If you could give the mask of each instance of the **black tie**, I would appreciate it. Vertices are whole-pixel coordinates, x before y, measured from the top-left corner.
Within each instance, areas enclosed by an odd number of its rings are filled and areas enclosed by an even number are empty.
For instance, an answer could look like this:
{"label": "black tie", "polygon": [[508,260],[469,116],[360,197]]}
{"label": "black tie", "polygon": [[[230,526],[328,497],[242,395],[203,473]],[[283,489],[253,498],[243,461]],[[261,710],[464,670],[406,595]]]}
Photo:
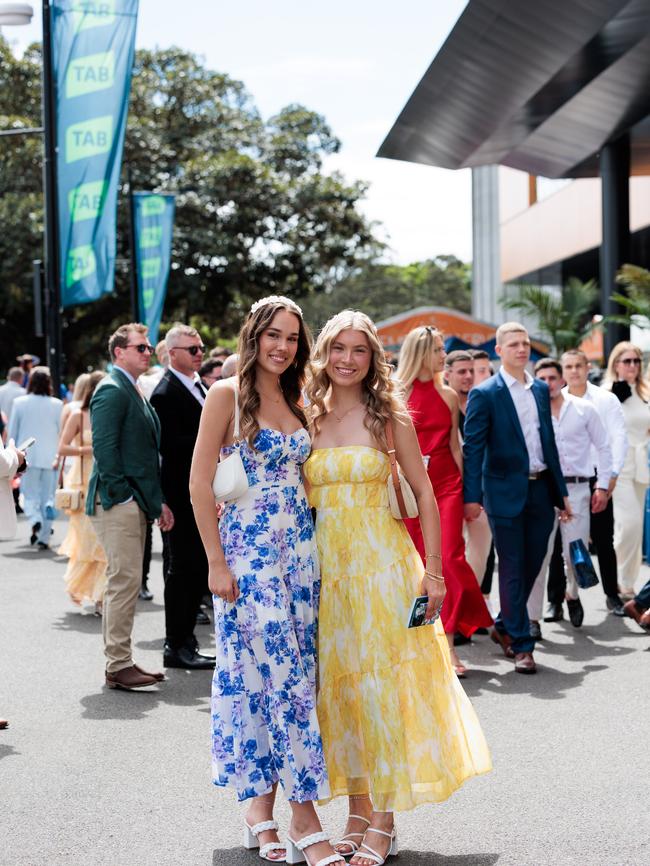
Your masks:
{"label": "black tie", "polygon": [[204,400],[206,396],[206,392],[203,385],[202,384],[199,380],[196,380],[194,384],[196,389],[198,390],[201,396]]}

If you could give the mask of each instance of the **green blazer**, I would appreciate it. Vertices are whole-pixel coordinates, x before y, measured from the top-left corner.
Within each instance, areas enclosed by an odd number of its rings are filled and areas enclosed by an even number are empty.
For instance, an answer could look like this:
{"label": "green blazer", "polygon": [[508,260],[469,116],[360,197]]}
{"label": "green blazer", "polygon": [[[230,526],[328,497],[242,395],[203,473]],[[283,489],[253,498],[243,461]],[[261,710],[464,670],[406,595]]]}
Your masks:
{"label": "green blazer", "polygon": [[133,497],[149,520],[157,519],[161,513],[162,497],[159,454],[160,436],[160,424],[155,411],[146,400],[141,397],[128,379],[118,370],[114,370],[99,383],[90,403],[94,464],[89,482],[85,513],[92,516],[95,512],[95,503],[98,496],[103,509],[107,510]]}

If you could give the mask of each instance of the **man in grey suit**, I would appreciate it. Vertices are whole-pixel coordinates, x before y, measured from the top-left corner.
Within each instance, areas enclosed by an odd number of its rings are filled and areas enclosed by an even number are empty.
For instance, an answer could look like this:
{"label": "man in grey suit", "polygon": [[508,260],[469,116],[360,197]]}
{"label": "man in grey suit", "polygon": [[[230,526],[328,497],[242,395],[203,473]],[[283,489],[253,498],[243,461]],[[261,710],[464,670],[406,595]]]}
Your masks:
{"label": "man in grey suit", "polygon": [[4,385],[0,386],[0,413],[3,413],[8,421],[10,420],[13,403],[17,397],[23,396],[27,393],[22,385],[23,373],[20,367],[13,367],[9,369],[7,376],[7,381]]}
{"label": "man in grey suit", "polygon": [[149,343],[145,325],[131,323],[120,327],[109,339],[109,351],[114,370],[98,386],[90,403],[94,464],[88,487],[86,511],[93,519],[95,528],[108,558],[107,583],[103,607],[103,634],[106,659],[106,683],[109,688],[128,690],[151,686],[164,679],[163,673],[147,673],[133,662],[131,637],[137,599],[140,588],[147,523],[157,519],[162,532],[170,530],[174,522],[172,512],[162,501],[159,459],[160,425],[156,414],[137,386],[137,379],[148,367],[153,348]]}

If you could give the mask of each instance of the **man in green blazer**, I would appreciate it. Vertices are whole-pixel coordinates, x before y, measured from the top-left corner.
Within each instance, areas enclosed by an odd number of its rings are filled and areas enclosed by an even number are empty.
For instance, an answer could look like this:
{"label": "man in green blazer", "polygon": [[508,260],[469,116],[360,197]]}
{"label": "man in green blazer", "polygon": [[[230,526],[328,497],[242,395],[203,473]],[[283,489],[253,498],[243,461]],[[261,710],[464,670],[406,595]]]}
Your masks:
{"label": "man in green blazer", "polygon": [[145,325],[131,323],[120,327],[109,339],[109,351],[114,370],[98,386],[90,403],[94,464],[89,483],[86,508],[108,557],[107,582],[103,606],[103,636],[106,659],[106,683],[108,687],[130,690],[154,685],[164,679],[164,674],[145,672],[133,662],[131,638],[138,594],[140,588],[147,523],[157,519],[162,532],[173,527],[173,515],[162,499],[159,452],[160,426],[156,413],[137,387],[137,379],[147,369],[152,351]]}

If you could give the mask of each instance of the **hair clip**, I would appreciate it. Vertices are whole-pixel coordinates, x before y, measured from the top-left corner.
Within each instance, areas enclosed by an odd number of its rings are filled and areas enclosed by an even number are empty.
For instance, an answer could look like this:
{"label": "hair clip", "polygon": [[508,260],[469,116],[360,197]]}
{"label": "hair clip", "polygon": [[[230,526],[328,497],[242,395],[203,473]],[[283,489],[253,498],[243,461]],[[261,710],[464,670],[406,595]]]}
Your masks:
{"label": "hair clip", "polygon": [[255,313],[259,308],[268,304],[281,303],[287,306],[291,309],[296,312],[302,317],[302,309],[293,301],[285,296],[271,295],[258,300],[251,305],[250,314]]}

